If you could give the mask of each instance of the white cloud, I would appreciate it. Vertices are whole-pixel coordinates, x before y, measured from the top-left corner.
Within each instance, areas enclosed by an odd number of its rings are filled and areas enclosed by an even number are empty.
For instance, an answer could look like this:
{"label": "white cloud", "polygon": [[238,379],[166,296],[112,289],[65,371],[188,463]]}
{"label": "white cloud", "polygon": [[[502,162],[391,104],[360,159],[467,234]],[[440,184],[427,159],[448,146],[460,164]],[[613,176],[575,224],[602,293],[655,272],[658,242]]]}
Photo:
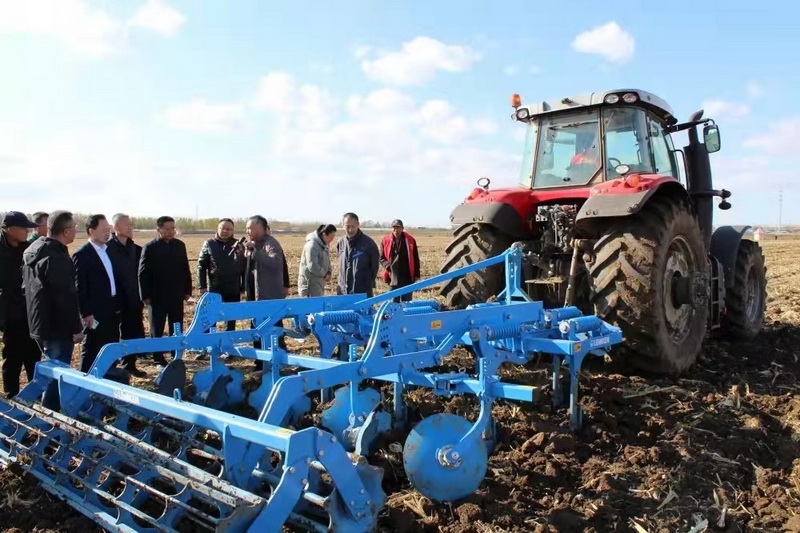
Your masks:
{"label": "white cloud", "polygon": [[145,4],[140,7],[129,21],[130,26],[145,28],[163,36],[170,37],[174,35],[186,21],[185,16],[176,9],[168,5],[162,0],[148,0]]}
{"label": "white cloud", "polygon": [[749,81],[745,86],[745,91],[749,98],[758,98],[766,94],[767,89],[762,83],[754,81]]}
{"label": "white cloud", "polygon": [[256,110],[276,112],[284,127],[291,123],[302,124],[304,128],[317,129],[327,126],[336,111],[336,102],[327,90],[318,86],[310,84],[301,84],[292,75],[282,72],[273,72],[259,79],[255,96],[251,104]]}
{"label": "white cloud", "polygon": [[771,123],[768,127],[766,132],[752,137],[744,141],[744,147],[759,150],[768,154],[788,156],[794,156],[797,151],[797,141],[800,136],[800,116],[798,116]]}
{"label": "white cloud", "polygon": [[716,120],[722,120],[727,119],[733,121],[737,121],[750,114],[750,107],[746,104],[720,100],[709,100],[702,103],[702,108],[705,111],[704,116],[708,118],[712,118]]}
{"label": "white cloud", "polygon": [[[303,208],[338,216],[342,211],[351,209],[368,218],[391,218],[404,212],[411,220],[440,224],[446,223],[449,207],[460,202],[475,180],[482,175],[513,180],[517,173],[517,150],[496,150],[485,147],[498,130],[497,124],[485,118],[469,116],[445,100],[417,101],[403,92],[388,88],[342,98],[332,97],[323,87],[304,85],[309,93],[326,94],[336,112],[331,114],[327,125],[298,119],[299,108],[294,93],[301,85],[290,74],[272,73],[262,78],[257,102],[266,115],[265,122],[270,126],[266,157],[271,168],[283,176],[287,187],[300,191],[325,185],[325,194],[309,195]],[[402,210],[396,215],[387,215],[391,208]],[[410,191],[426,190],[422,197]],[[396,194],[389,192],[395,184],[399,187]]]}
{"label": "white cloud", "polygon": [[595,27],[576,36],[572,43],[572,47],[579,52],[597,54],[601,55],[610,62],[620,64],[628,62],[633,56],[635,48],[635,41],[632,35],[625,31],[615,22],[609,22],[603,25]]}
{"label": "white cloud", "polygon": [[243,129],[245,110],[242,104],[218,104],[210,103],[201,98],[196,98],[187,103],[173,105],[158,117],[171,127],[177,129],[193,131],[201,133],[228,133]]}
{"label": "white cloud", "polygon": [[82,0],[0,0],[0,33],[25,34],[54,40],[77,52],[93,57],[102,57],[110,55],[119,47],[122,41],[122,22],[102,9],[91,7],[88,3]]}
{"label": "white cloud", "polygon": [[403,86],[420,85],[434,77],[437,72],[441,71],[453,73],[465,71],[480,59],[480,55],[466,45],[449,45],[428,37],[418,37],[402,44],[400,51],[374,51],[363,47],[358,49],[355,55],[361,59],[361,68],[369,78],[386,84]]}

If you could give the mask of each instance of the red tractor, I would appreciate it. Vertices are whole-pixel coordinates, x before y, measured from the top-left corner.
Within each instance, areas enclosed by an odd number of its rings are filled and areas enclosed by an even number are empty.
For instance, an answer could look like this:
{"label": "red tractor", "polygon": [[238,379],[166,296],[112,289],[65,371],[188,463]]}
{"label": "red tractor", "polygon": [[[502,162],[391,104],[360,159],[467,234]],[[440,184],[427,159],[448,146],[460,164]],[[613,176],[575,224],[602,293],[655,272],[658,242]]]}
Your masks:
{"label": "red tractor", "polygon": [[[632,364],[654,372],[679,372],[693,365],[707,331],[719,328],[725,335],[747,339],[755,337],[762,327],[766,301],[766,272],[763,255],[749,227],[713,226],[713,197],[720,197],[719,208],[730,209],[729,191],[713,189],[709,154],[720,150],[719,127],[699,110],[684,123],[678,123],[667,102],[642,90],[617,90],[523,106],[517,94],[513,97],[514,119],[526,125],[527,135],[519,187],[491,189],[485,177],[449,218],[456,228],[441,271],[445,272],[498,254],[517,241],[525,249],[525,277],[529,296],[552,306],[575,305],[623,328]],[[450,281],[440,289],[450,307],[459,307],[485,301],[503,289],[504,279],[501,265]],[[688,145],[681,150],[674,148],[671,133],[688,131]]]}

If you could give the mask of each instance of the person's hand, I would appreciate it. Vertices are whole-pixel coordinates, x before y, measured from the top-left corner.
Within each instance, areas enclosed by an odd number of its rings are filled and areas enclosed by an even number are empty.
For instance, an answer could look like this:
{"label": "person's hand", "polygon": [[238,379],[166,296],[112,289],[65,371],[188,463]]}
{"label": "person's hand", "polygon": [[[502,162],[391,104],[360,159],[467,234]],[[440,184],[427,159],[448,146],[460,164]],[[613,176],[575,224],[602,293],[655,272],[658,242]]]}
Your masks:
{"label": "person's hand", "polygon": [[288,297],[290,293],[290,288],[288,287],[284,287],[283,290],[283,295],[284,297]]}
{"label": "person's hand", "polygon": [[144,305],[149,306],[151,302],[152,301],[148,298],[149,299],[143,299],[142,301]]}
{"label": "person's hand", "polygon": [[331,274],[327,274],[324,279],[326,283],[330,283],[332,279],[332,278]]}
{"label": "person's hand", "polygon": [[84,334],[82,333],[74,333],[72,339],[73,337],[73,342],[77,343],[81,342],[84,338]]}
{"label": "person's hand", "polygon": [[91,329],[93,324],[94,319],[93,315],[88,315],[90,316],[83,317],[81,321],[82,325],[87,328]]}
{"label": "person's hand", "polygon": [[199,292],[201,295],[206,293],[207,291],[208,293],[208,290],[204,288],[200,288],[199,291]]}

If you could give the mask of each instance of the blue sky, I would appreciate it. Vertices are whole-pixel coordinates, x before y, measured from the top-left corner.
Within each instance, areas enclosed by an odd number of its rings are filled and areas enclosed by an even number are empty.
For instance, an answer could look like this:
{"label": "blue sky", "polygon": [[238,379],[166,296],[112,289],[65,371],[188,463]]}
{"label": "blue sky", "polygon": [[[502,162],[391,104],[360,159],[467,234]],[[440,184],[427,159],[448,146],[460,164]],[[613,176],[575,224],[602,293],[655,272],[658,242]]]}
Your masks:
{"label": "blue sky", "polygon": [[711,157],[717,186],[733,190],[731,211],[717,211],[719,223],[777,223],[778,189],[784,192],[783,223],[800,223],[794,154],[800,137],[798,3],[768,6],[752,1],[643,3],[631,2],[432,2],[309,2],[138,0],[0,0],[0,210],[55,210],[185,216],[242,216],[259,213],[271,219],[338,221],[344,211],[355,211],[363,218],[381,220],[403,218],[407,225],[446,225],[449,211],[468,194],[477,178],[488,175],[496,186],[516,183],[523,139],[522,127],[510,120],[509,96],[516,91],[526,100],[542,100],[622,87],[639,87],[665,98],[681,119],[702,106],[720,124],[724,149]]}

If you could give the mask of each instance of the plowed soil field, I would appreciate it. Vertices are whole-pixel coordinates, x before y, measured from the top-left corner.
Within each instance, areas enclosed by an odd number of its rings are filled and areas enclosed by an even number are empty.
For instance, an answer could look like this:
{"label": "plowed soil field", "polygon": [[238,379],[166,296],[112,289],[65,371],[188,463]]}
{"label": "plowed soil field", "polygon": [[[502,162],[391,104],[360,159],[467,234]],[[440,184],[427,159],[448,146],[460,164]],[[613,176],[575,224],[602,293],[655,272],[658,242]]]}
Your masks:
{"label": "plowed soil field", "polygon": [[[400,435],[392,435],[369,460],[385,468],[384,487],[389,497],[378,527],[383,531],[486,532],[490,531],[571,532],[629,531],[634,532],[800,532],[800,387],[800,241],[782,240],[762,243],[767,261],[769,298],[765,331],[754,341],[745,343],[709,338],[696,365],[683,375],[666,378],[635,374],[619,360],[598,360],[585,367],[581,380],[586,427],[576,435],[569,432],[566,411],[551,409],[548,403],[528,405],[499,402],[493,411],[499,426],[499,442],[490,460],[486,480],[472,497],[452,504],[435,504],[411,489],[403,472]],[[37,487],[36,483],[13,468],[0,472],[0,531],[97,531],[93,523]],[[439,411],[475,418],[474,399],[461,397],[443,400],[420,390],[409,394],[416,420]],[[418,233],[425,277],[436,273],[449,237],[445,232]],[[545,381],[547,362],[509,371],[505,377],[530,384]],[[277,235],[286,250],[294,280],[304,236]],[[449,367],[469,366],[469,354],[454,351],[446,362]],[[191,254],[195,257],[204,238],[184,236]],[[289,341],[290,350],[313,351],[311,344]],[[147,361],[140,364],[153,377],[158,369]],[[417,298],[433,297],[432,291]]]}

